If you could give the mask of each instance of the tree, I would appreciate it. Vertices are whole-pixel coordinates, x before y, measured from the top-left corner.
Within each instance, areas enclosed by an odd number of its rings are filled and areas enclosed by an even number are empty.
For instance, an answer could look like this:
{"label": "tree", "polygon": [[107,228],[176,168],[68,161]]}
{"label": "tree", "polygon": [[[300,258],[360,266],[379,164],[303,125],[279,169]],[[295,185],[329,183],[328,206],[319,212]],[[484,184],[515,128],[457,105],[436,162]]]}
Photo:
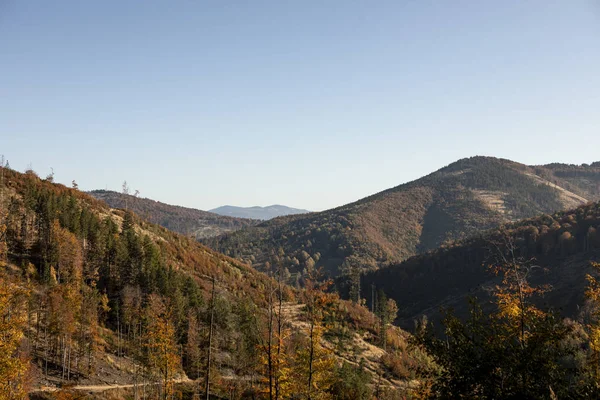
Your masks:
{"label": "tree", "polygon": [[162,299],[156,293],[149,296],[147,308],[146,309],[146,320],[147,326],[144,344],[147,352],[147,365],[150,370],[154,370],[158,372],[162,383],[162,399],[167,400],[173,395],[173,381],[175,372],[180,368],[180,361],[175,334],[175,328],[171,320],[170,311],[165,305]]}
{"label": "tree", "polygon": [[335,381],[332,387],[332,394],[336,400],[370,400],[372,397],[372,392],[369,386],[372,380],[370,373],[365,370],[362,364],[356,367],[344,362],[340,367],[336,368],[335,377]]}
{"label": "tree", "polygon": [[82,277],[82,265],[83,259],[81,251],[81,246],[75,235],[66,229],[61,227],[57,219],[52,224],[52,240],[56,249],[56,271],[58,283],[67,283],[79,285]]}
{"label": "tree", "polygon": [[27,319],[25,314],[28,291],[3,276],[0,276],[0,400],[9,400],[21,398],[26,398],[26,378],[29,366],[29,360],[20,352],[20,346],[23,339]]}
{"label": "tree", "polygon": [[579,349],[579,342],[573,339],[572,327],[564,323],[556,314],[538,309],[533,301],[536,295],[543,293],[548,288],[532,286],[528,281],[529,273],[534,269],[531,261],[518,258],[511,241],[507,240],[505,246],[497,246],[499,257],[490,268],[501,277],[501,282],[494,290],[494,311],[488,312],[474,299],[470,300],[471,306],[469,319],[464,323],[448,309],[443,323],[445,338],[439,339],[432,335],[430,330],[418,335],[419,340],[433,356],[435,361],[445,371],[434,382],[432,388],[436,398],[479,398],[483,399],[506,398],[547,398],[554,396],[569,398],[573,393],[572,383],[577,370],[565,368],[561,365]]}
{"label": "tree", "polygon": [[349,272],[349,276],[348,276],[350,288],[350,300],[355,303],[360,304],[361,296],[361,292],[360,281],[361,277],[359,268],[354,267],[350,267]]}
{"label": "tree", "polygon": [[54,174],[55,176],[53,168],[51,168],[51,172],[46,176],[46,181],[51,182],[49,183],[53,183],[54,181]]}
{"label": "tree", "polygon": [[383,348],[385,350],[387,346],[387,338],[388,326],[397,318],[398,308],[396,302],[392,299],[388,299],[383,290],[378,290],[377,306],[377,315],[379,319],[379,328],[380,344]]}
{"label": "tree", "polygon": [[[586,278],[588,282],[588,286],[585,294],[587,298],[593,305],[591,320],[587,325],[591,354],[590,364],[596,384],[600,387],[600,281],[592,275],[587,274]],[[600,263],[591,263],[592,267],[598,272],[600,272]]]}
{"label": "tree", "polygon": [[[203,360],[204,356],[202,349],[206,347],[204,341],[201,337],[200,332],[202,327],[196,312],[191,310],[188,317],[188,326],[186,346],[185,356],[186,364],[186,369],[187,375],[200,381],[204,368]],[[200,391],[198,390],[198,395]]]}
{"label": "tree", "polygon": [[[95,286],[95,282],[92,282],[90,286],[86,285],[82,285],[81,305],[78,317],[78,329],[76,335],[78,350],[77,356],[75,364],[79,371],[85,371],[89,376],[93,371],[93,359],[98,348],[100,339],[99,335],[98,312],[101,307],[101,298]],[[85,367],[80,366],[80,363],[84,363]]]}
{"label": "tree", "polygon": [[251,385],[254,380],[254,375],[257,370],[256,366],[260,364],[260,352],[261,334],[256,326],[256,316],[260,309],[253,303],[251,299],[245,298],[238,300],[235,309],[236,325],[240,334],[239,338],[236,342],[235,357],[235,368],[237,375],[251,375]]}
{"label": "tree", "polygon": [[213,337],[214,327],[215,305],[216,284],[216,280],[213,276],[212,281],[212,285],[210,307],[210,319],[209,330],[207,354],[207,362],[205,380],[205,392],[206,400],[210,400],[210,378],[212,355]]}
{"label": "tree", "polygon": [[532,298],[540,295],[548,290],[548,286],[532,286],[529,282],[529,277],[533,270],[541,268],[534,264],[534,259],[525,259],[517,256],[517,250],[512,237],[509,233],[503,231],[500,241],[493,244],[496,249],[497,260],[489,267],[492,272],[502,277],[502,284],[496,286],[494,294],[498,306],[499,318],[503,318],[513,330],[522,348],[525,346],[528,332],[540,317],[544,317],[545,313],[536,307],[532,302]]}
{"label": "tree", "polygon": [[5,173],[5,168],[4,157],[3,154],[0,158],[0,268],[6,262],[8,250],[7,239],[7,232],[8,228],[7,223],[8,212],[8,208],[6,204],[5,193],[4,177]]}
{"label": "tree", "polygon": [[0,263],[0,267],[4,267],[6,263],[8,254],[7,234],[6,211],[5,213],[6,208],[0,204]]}
{"label": "tree", "polygon": [[130,191],[127,181],[124,181],[122,185],[122,192],[124,196],[125,200],[125,210],[128,211],[128,198]]}
{"label": "tree", "polygon": [[269,280],[267,288],[267,308],[265,318],[265,325],[264,334],[260,335],[261,363],[265,367],[267,389],[270,400],[278,400],[283,394],[286,378],[284,375],[287,364],[284,349],[284,341],[289,335],[288,330],[284,328],[284,320],[282,311],[283,297],[282,284],[283,272],[280,265],[278,269],[278,278],[277,285],[273,285],[273,281]]}
{"label": "tree", "polygon": [[319,400],[331,398],[330,389],[334,381],[334,375],[335,360],[331,351],[322,345],[322,338],[324,330],[323,321],[332,298],[325,291],[332,281],[322,280],[322,276],[318,271],[310,269],[305,278],[305,289],[303,293],[303,299],[306,306],[306,314],[308,321],[305,343],[300,346],[295,357],[292,373],[296,392],[308,400]]}

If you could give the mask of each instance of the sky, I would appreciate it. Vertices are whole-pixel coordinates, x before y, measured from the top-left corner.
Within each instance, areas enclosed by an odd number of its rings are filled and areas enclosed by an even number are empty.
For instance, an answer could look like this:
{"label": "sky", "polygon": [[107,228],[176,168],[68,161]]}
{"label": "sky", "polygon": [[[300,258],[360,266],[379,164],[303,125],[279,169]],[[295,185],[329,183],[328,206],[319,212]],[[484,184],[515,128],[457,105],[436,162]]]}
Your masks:
{"label": "sky", "polygon": [[205,210],[228,204],[243,206],[280,204],[317,211],[337,206],[420,177],[462,158],[477,155],[502,157],[528,164],[559,162],[579,164],[600,161],[600,0],[490,0],[454,1],[426,0],[228,1],[178,0],[162,1],[0,0],[0,149],[15,170],[25,170],[29,165],[42,177],[54,170],[56,181],[68,184],[75,179],[81,189],[120,189],[124,180],[143,197]]}

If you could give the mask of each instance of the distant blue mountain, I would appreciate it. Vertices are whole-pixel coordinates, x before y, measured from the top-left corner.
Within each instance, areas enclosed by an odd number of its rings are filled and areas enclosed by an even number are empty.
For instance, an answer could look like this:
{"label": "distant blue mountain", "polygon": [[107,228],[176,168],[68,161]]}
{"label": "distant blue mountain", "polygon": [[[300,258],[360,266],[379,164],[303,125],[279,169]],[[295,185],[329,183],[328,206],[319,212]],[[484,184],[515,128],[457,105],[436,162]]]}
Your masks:
{"label": "distant blue mountain", "polygon": [[210,212],[225,216],[229,216],[233,217],[266,220],[281,216],[297,214],[309,213],[310,211],[302,209],[297,209],[281,205],[273,205],[265,207],[253,206],[255,207],[240,207],[227,205],[210,210]]}

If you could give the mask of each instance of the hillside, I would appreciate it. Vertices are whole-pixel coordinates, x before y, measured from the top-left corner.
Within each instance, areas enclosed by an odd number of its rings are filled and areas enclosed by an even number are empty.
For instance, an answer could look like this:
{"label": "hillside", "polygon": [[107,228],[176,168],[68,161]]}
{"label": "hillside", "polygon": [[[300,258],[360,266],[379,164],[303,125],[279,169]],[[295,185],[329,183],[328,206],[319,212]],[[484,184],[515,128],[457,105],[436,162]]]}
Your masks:
{"label": "hillside", "polygon": [[[459,316],[467,316],[468,297],[489,298],[489,294],[500,281],[489,267],[497,264],[502,257],[527,260],[531,266],[529,280],[536,285],[551,285],[540,301],[545,305],[571,318],[577,318],[586,303],[585,299],[586,275],[593,274],[590,261],[600,261],[600,203],[592,203],[569,211],[565,211],[508,224],[482,235],[449,245],[409,259],[401,263],[388,266],[363,275],[362,287],[382,290],[400,305],[399,322],[406,327],[414,327],[414,321],[424,314],[438,321],[441,307],[454,309]],[[362,294],[370,305],[371,299],[370,290],[364,290]]]}
{"label": "hillside", "polygon": [[280,248],[287,255],[286,266],[293,271],[302,271],[305,267],[315,264],[335,276],[352,268],[375,269],[436,248],[445,243],[459,240],[507,222],[574,207],[600,198],[600,168],[598,164],[578,166],[558,164],[531,167],[507,160],[485,157],[475,157],[461,160],[420,179],[379,193],[350,204],[327,211],[297,216],[281,217],[222,236],[205,240],[207,245],[230,256],[242,259],[259,268],[273,261]]}
{"label": "hillside", "polygon": [[215,398],[267,398],[269,378],[286,376],[285,389],[302,393],[307,350],[311,349],[311,363],[328,366],[315,368],[315,379],[322,379],[322,389],[349,396],[358,384],[366,400],[375,386],[378,393],[405,393],[416,388],[420,371],[435,366],[422,349],[409,344],[408,334],[383,322],[384,331],[378,325],[379,319],[362,307],[321,291],[319,286],[310,286],[317,280],[307,276],[303,283],[309,288],[300,291],[285,285],[283,273],[278,281],[234,259],[210,250],[195,240],[146,221],[129,211],[117,210],[84,193],[38,178],[33,171],[23,174],[2,167],[0,191],[0,328],[2,332],[0,360],[0,398],[22,398],[21,394],[29,391],[34,399],[79,398],[84,392],[94,398],[138,397],[143,391],[145,398],[167,398],[178,391],[185,400],[205,390],[205,376],[210,376],[210,391]]}
{"label": "hillside", "polygon": [[241,207],[226,205],[208,211],[221,215],[242,218],[247,218],[261,220],[269,220],[281,216],[301,214],[310,213],[306,210],[293,208],[282,205],[274,205],[263,207],[256,206],[252,207]]}
{"label": "hillside", "polygon": [[107,203],[111,208],[120,209],[127,208],[151,222],[162,226],[170,230],[186,235],[191,235],[198,239],[206,238],[237,230],[258,223],[256,221],[245,218],[237,218],[233,216],[226,216],[200,210],[167,204],[150,199],[137,197],[107,190],[95,190],[88,193],[92,196]]}

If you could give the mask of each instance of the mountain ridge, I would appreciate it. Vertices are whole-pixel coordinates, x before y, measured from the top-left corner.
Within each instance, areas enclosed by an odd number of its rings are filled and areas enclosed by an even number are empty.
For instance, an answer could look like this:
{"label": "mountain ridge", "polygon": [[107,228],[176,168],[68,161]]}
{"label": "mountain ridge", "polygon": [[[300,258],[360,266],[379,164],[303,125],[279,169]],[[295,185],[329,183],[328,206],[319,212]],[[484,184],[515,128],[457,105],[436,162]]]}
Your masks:
{"label": "mountain ridge", "polygon": [[152,199],[139,197],[107,190],[94,190],[87,193],[93,197],[107,203],[111,208],[120,209],[128,208],[152,222],[179,233],[186,235],[191,235],[198,239],[215,236],[260,222],[254,220],[220,215],[210,212],[182,206],[168,204]]}
{"label": "mountain ridge", "polygon": [[459,160],[421,178],[366,197],[355,202],[318,213],[281,217],[230,233],[204,240],[209,246],[227,254],[244,260],[260,268],[275,261],[272,255],[280,247],[290,257],[284,261],[287,267],[299,273],[308,266],[317,265],[334,276],[354,268],[369,270],[406,259],[423,252],[434,249],[447,242],[462,239],[505,223],[574,207],[600,198],[600,166],[586,165],[549,164],[545,166],[529,166],[505,159],[477,156]]}

